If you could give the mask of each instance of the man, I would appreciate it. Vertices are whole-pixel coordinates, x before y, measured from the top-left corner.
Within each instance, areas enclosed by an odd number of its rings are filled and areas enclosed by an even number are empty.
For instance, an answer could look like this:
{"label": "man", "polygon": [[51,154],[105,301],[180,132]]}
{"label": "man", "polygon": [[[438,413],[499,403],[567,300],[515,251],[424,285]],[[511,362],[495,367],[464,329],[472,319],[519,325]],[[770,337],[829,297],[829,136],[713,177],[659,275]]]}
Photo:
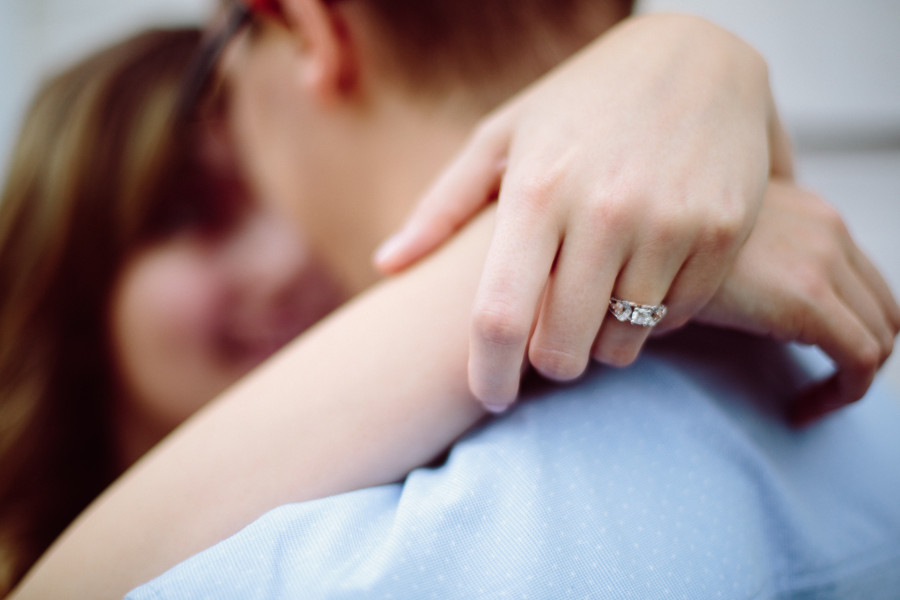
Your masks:
{"label": "man", "polygon": [[[796,407],[798,420],[807,420],[861,397],[892,347],[899,312],[885,284],[857,252],[844,279],[862,292],[863,298],[837,289],[831,275],[813,274],[829,292],[816,297],[790,285],[765,285],[756,274],[740,290],[720,287],[753,224],[767,177],[791,178],[789,149],[770,99],[764,65],[750,48],[706,23],[677,17],[644,17],[626,21],[555,76],[565,83],[528,92],[486,121],[401,235],[380,253],[383,269],[396,270],[438,243],[500,190],[498,227],[474,307],[469,376],[474,394],[497,411],[515,399],[523,356],[545,377],[570,381],[583,372],[590,357],[620,367],[634,360],[651,330],[605,316],[605,299],[613,297],[652,307],[667,303],[659,333],[692,319],[821,346],[840,365],[840,372]],[[262,196],[285,203],[313,235],[350,290],[357,293],[375,280],[367,258],[397,226],[487,111],[627,16],[631,2],[419,3],[416,9],[389,2],[272,2],[257,28],[261,35],[240,37],[231,47],[223,75],[230,89],[237,139]],[[780,269],[778,284],[796,277],[787,263],[766,262],[765,270]]]}

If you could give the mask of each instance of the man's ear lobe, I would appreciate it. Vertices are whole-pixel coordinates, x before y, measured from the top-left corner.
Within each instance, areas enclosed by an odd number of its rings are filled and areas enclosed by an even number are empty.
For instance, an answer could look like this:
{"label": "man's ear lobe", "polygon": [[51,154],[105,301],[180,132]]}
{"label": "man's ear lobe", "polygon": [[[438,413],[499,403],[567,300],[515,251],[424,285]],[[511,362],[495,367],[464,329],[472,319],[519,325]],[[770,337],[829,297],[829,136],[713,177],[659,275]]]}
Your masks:
{"label": "man's ear lobe", "polygon": [[334,102],[349,92],[355,79],[356,59],[347,32],[346,24],[339,11],[328,0],[280,0],[281,9],[288,26],[294,34],[300,51],[304,56],[302,76],[305,84],[317,99],[327,104]]}

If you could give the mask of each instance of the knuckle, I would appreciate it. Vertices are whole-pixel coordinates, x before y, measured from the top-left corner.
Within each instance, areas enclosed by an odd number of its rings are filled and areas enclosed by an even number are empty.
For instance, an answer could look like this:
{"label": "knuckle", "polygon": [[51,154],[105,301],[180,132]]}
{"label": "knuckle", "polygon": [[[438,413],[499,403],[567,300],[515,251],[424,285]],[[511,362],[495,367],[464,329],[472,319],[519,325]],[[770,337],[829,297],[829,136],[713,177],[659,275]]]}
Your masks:
{"label": "knuckle", "polygon": [[590,225],[597,231],[609,230],[608,231],[624,232],[628,231],[633,219],[632,212],[626,197],[620,194],[613,194],[604,198],[593,201],[593,208],[590,212]]}
{"label": "knuckle", "polygon": [[819,201],[819,211],[820,217],[827,226],[832,230],[846,231],[846,226],[844,220],[840,212],[836,208],[824,201]]}
{"label": "knuckle", "polygon": [[584,202],[587,208],[583,214],[583,218],[586,224],[591,231],[602,231],[611,227],[611,219],[616,218],[619,210],[609,198],[605,198],[599,195],[593,195],[586,198]]}
{"label": "knuckle", "polygon": [[802,293],[796,293],[785,297],[771,315],[767,333],[777,340],[784,342],[798,342],[804,344],[816,344],[823,332],[823,325],[827,320],[822,312],[821,305],[808,296]]}
{"label": "knuckle", "polygon": [[532,365],[541,375],[557,381],[568,381],[579,377],[587,367],[587,357],[582,357],[569,351],[556,349],[543,346],[533,346],[529,351],[529,359]]}
{"label": "knuckle", "polygon": [[842,239],[850,236],[849,230],[843,217],[839,210],[814,193],[808,191],[807,194],[809,201],[815,203],[815,214],[823,229],[839,239]]}
{"label": "knuckle", "polygon": [[729,203],[729,208],[725,208],[718,214],[717,218],[708,225],[705,232],[704,239],[706,246],[715,251],[723,251],[732,249],[742,237],[745,231],[747,216],[746,210],[737,202]]}
{"label": "knuckle", "polygon": [[603,183],[596,195],[589,199],[592,208],[591,213],[594,220],[592,224],[597,225],[609,230],[624,231],[640,220],[641,223],[651,223],[656,221],[657,210],[650,211],[646,210],[652,195],[646,192],[645,186],[636,175],[618,172],[614,168],[603,172],[600,178]]}
{"label": "knuckle", "polygon": [[541,175],[532,175],[522,182],[517,189],[516,198],[517,205],[528,211],[538,218],[545,218],[550,215],[553,208],[557,205],[553,200],[555,196],[555,186],[558,180],[556,175],[548,172]]}
{"label": "knuckle", "polygon": [[567,165],[569,158],[564,156],[558,158],[551,164],[542,169],[523,178],[516,188],[517,202],[538,215],[552,214],[553,210],[558,209],[560,194],[565,186],[565,180],[569,172]]}
{"label": "knuckle", "polygon": [[662,210],[656,212],[655,216],[646,223],[647,230],[652,240],[654,247],[663,251],[667,251],[679,245],[679,241],[683,239],[686,235],[695,231],[694,224],[680,217],[676,212]]}
{"label": "knuckle", "polygon": [[699,250],[709,253],[730,253],[745,236],[748,230],[749,213],[746,201],[740,193],[733,191],[724,191],[720,195],[713,207],[706,206],[701,211],[695,206],[690,215],[690,225],[693,229],[696,241],[696,246]]}
{"label": "knuckle", "polygon": [[493,346],[504,347],[512,347],[521,346],[526,343],[530,330],[530,324],[527,319],[504,303],[493,302],[476,307],[473,316],[472,327],[473,336]]}
{"label": "knuckle", "polygon": [[803,263],[795,266],[793,270],[794,292],[794,301],[806,308],[815,308],[820,300],[827,296],[831,287],[829,277],[822,267],[830,263],[821,259],[820,262],[812,264],[808,263]]}

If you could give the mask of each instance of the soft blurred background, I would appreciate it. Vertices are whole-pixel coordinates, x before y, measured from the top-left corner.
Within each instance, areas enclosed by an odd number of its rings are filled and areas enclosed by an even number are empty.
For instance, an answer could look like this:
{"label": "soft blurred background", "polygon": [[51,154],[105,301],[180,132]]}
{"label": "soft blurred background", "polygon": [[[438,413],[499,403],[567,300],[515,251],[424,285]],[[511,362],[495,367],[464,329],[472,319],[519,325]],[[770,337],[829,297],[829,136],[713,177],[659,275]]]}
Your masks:
{"label": "soft blurred background", "polygon": [[[798,176],[801,182],[825,196],[842,211],[856,237],[885,274],[896,293],[900,293],[900,32],[900,3],[896,0],[862,0],[856,3],[833,0],[730,0],[638,0],[641,11],[685,12],[704,16],[738,34],[759,49],[769,62],[774,92],[798,152]],[[216,0],[0,0],[0,167],[5,172],[11,142],[32,90],[44,75],[91,48],[146,25],[202,22]],[[886,367],[885,377],[900,390],[900,358],[895,355]]]}

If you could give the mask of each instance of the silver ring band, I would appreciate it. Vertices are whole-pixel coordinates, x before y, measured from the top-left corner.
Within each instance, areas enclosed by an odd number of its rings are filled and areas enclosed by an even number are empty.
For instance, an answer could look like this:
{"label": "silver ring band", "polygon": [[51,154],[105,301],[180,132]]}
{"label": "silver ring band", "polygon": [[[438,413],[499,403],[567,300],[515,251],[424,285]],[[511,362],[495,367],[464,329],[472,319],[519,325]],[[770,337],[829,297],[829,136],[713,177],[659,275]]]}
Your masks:
{"label": "silver ring band", "polygon": [[609,311],[621,322],[628,322],[632,324],[647,327],[653,327],[664,317],[667,311],[667,307],[663,304],[655,305],[643,305],[612,297],[609,302]]}

